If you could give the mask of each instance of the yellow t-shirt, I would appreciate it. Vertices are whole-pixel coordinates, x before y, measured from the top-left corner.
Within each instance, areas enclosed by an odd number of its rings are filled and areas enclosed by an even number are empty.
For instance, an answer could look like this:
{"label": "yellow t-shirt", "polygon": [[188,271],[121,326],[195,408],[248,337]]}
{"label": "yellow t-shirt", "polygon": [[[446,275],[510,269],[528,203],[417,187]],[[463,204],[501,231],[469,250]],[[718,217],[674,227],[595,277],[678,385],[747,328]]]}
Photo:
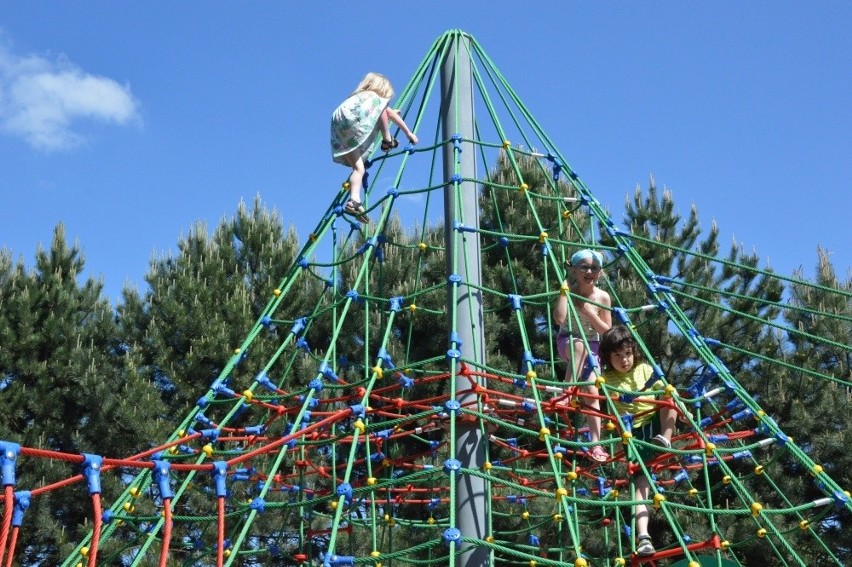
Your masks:
{"label": "yellow t-shirt", "polygon": [[[648,398],[653,396],[650,389],[640,392],[653,375],[653,368],[645,362],[637,364],[630,372],[622,373],[609,369],[603,372],[603,376],[608,386],[631,392],[637,392],[636,397]],[[626,402],[617,400],[613,400],[619,415],[630,414],[635,415],[642,414],[635,418],[633,428],[643,425],[654,417],[654,412],[659,406],[651,402],[637,401]]]}

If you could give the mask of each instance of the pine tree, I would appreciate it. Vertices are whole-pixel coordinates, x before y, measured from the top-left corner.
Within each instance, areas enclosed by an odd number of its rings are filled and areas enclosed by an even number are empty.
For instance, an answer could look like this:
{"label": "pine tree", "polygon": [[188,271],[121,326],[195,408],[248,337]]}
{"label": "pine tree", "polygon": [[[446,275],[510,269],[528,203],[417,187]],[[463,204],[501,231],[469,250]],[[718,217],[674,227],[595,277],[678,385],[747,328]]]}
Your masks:
{"label": "pine tree", "polygon": [[[210,236],[204,223],[196,224],[187,235],[179,240],[177,255],[154,260],[145,278],[149,288],[143,295],[132,289],[124,290],[124,303],[118,308],[119,320],[125,342],[138,358],[139,367],[159,388],[169,416],[179,420],[219,375],[245,336],[247,330],[252,328],[287,270],[294,269],[294,260],[298,252],[298,240],[294,228],[285,233],[279,214],[267,210],[257,198],[251,211],[241,203],[234,217],[222,220]],[[257,360],[267,360],[275,350],[278,333],[274,329],[269,332],[269,341],[260,341],[249,356],[256,356]],[[284,313],[299,317],[301,302],[297,299],[289,306],[285,306]],[[252,376],[233,376],[241,390],[250,385]],[[304,289],[305,294],[317,293],[315,289]]]}
{"label": "pine tree", "polygon": [[[63,225],[56,226],[50,250],[37,249],[35,268],[28,273],[21,261],[13,266],[8,255],[0,255],[0,285],[2,350],[0,356],[4,412],[0,413],[0,438],[23,446],[75,454],[90,453],[113,457],[134,454],[156,428],[156,415],[138,411],[153,392],[146,380],[129,370],[109,302],[102,297],[102,283],[90,278],[78,284],[85,262],[78,247],[67,244]],[[48,492],[33,499],[24,519],[16,554],[22,563],[56,564],[62,542],[83,533],[83,520],[92,513],[85,482],[58,494]],[[17,474],[19,488],[29,490],[75,475],[79,471],[62,460],[20,457]],[[104,499],[114,496],[121,480],[105,476],[102,482]]]}

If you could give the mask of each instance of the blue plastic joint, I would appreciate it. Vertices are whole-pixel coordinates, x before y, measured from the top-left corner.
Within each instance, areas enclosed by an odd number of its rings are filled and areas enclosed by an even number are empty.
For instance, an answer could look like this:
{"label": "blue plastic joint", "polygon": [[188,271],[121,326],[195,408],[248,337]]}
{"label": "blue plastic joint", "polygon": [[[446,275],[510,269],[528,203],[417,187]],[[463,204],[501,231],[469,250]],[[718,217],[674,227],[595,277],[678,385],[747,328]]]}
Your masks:
{"label": "blue plastic joint", "polygon": [[173,495],[170,484],[170,463],[167,461],[158,460],[154,462],[154,469],[152,475],[155,482],[157,482],[160,493],[162,499],[171,499]]}
{"label": "blue plastic joint", "polygon": [[103,458],[101,456],[90,454],[83,454],[84,458],[82,465],[82,471],[87,480],[89,493],[91,495],[101,493],[101,489],[100,478]]}
{"label": "blue plastic joint", "polygon": [[15,465],[21,449],[20,445],[15,443],[2,441],[0,444],[0,451],[3,451],[0,455],[0,476],[2,476],[2,482],[3,486],[13,486],[16,484]]}

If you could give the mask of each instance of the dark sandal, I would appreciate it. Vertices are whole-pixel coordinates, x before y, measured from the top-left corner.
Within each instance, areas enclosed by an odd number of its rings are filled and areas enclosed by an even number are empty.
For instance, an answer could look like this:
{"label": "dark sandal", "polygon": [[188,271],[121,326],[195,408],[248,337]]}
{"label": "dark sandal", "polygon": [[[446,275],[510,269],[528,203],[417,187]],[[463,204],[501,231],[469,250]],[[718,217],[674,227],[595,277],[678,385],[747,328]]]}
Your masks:
{"label": "dark sandal", "polygon": [[381,143],[381,150],[385,152],[389,152],[391,150],[399,146],[399,142],[394,137],[390,140],[383,140]]}
{"label": "dark sandal", "polygon": [[351,199],[346,203],[344,208],[345,212],[354,216],[361,222],[365,224],[369,223],[369,219],[366,215],[366,211],[360,202],[355,201]]}

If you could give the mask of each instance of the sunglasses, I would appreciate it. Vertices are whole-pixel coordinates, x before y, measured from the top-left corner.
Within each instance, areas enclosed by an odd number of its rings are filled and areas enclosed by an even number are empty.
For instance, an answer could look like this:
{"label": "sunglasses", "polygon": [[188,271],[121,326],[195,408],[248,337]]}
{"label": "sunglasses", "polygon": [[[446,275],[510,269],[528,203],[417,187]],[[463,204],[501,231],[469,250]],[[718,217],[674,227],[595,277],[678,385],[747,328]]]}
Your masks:
{"label": "sunglasses", "polygon": [[574,267],[578,270],[582,272],[586,272],[597,273],[601,271],[601,266],[595,265],[584,264],[580,264]]}

